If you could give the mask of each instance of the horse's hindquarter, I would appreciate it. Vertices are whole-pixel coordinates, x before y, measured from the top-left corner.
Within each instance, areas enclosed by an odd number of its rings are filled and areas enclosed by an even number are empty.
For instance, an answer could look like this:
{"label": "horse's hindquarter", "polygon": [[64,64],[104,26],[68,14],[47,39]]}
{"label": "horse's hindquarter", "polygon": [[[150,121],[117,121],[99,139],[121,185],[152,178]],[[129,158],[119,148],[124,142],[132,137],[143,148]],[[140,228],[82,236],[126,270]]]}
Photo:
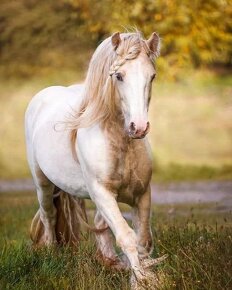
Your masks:
{"label": "horse's hindquarter", "polygon": [[26,115],[26,136],[28,159],[33,176],[35,175],[37,168],[41,169],[48,179],[61,189],[72,194],[87,198],[88,194],[83,178],[80,166],[73,158],[71,151],[70,138],[70,131],[65,128],[65,123],[73,112],[72,108],[77,110],[81,100],[80,96],[81,86],[73,87],[69,88],[61,87],[51,87],[44,90],[35,96],[28,107]]}

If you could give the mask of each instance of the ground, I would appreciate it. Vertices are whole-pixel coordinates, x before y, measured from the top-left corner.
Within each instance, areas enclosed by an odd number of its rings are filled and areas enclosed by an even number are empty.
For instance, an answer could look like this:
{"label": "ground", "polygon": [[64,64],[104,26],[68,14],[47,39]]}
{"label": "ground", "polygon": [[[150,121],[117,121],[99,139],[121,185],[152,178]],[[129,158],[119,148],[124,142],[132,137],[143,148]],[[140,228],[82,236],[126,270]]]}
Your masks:
{"label": "ground", "polygon": [[[153,186],[159,197],[168,190],[173,195],[177,192],[183,196],[182,203],[174,202],[174,196],[167,204],[167,198],[157,197],[153,206],[152,229],[154,233],[155,248],[152,256],[156,257],[168,253],[169,257],[165,262],[154,269],[159,275],[161,283],[159,289],[228,289],[232,288],[232,211],[225,207],[221,208],[219,200],[202,201],[195,200],[195,203],[188,203],[189,197],[185,199],[188,195],[187,184],[179,184]],[[0,192],[0,289],[28,290],[33,289],[74,289],[79,290],[86,289],[116,289],[129,289],[129,273],[112,271],[99,264],[95,258],[95,246],[93,237],[85,233],[79,246],[73,249],[62,247],[47,249],[33,249],[28,235],[30,222],[38,207],[34,192],[29,191],[13,192]],[[225,194],[231,203],[231,182],[224,185],[224,191],[216,191],[221,195]],[[221,183],[219,187],[214,184],[208,184],[209,192],[204,192],[204,196],[216,188],[223,188]],[[123,214],[130,220],[129,208],[122,205]],[[88,211],[91,217],[93,205],[88,202]],[[195,193],[201,188],[206,188],[204,184],[197,184]],[[181,193],[181,189],[185,188],[185,193]],[[194,188],[191,183],[189,188]],[[5,191],[7,187],[5,182]]]}

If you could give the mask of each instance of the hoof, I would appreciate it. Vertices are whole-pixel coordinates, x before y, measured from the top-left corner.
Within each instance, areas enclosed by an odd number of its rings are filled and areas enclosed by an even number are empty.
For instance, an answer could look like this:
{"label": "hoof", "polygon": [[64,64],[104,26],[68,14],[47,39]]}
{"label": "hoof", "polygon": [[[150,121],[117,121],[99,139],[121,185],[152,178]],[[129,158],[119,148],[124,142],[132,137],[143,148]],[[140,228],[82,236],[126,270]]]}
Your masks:
{"label": "hoof", "polygon": [[129,265],[124,260],[119,258],[118,256],[108,257],[104,256],[100,253],[97,253],[96,258],[100,264],[104,265],[105,266],[118,271],[125,270],[129,270]]}
{"label": "hoof", "polygon": [[131,282],[131,290],[143,290],[148,289],[146,290],[154,289],[158,289],[160,285],[160,282],[164,279],[164,275],[158,272],[152,272],[149,268],[155,265],[157,265],[163,262],[168,256],[169,255],[163,255],[162,257],[154,259],[150,258],[144,259],[141,262],[141,268],[139,269],[133,269],[133,271],[130,282]]}
{"label": "hoof", "polygon": [[136,272],[136,274],[134,273],[132,274],[130,282],[131,286],[131,290],[143,290],[158,289],[159,283],[158,277],[157,277],[156,273],[154,273],[150,271],[145,271],[147,272],[140,272],[139,278]]}

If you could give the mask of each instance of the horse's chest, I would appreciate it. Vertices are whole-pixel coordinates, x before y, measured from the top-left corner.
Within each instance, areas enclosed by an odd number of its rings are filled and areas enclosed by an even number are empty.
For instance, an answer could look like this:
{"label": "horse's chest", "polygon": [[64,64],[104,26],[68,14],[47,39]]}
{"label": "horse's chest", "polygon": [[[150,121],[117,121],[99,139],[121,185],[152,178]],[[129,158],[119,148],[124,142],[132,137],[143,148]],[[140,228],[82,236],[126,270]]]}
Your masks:
{"label": "horse's chest", "polygon": [[133,142],[136,144],[130,145],[127,151],[122,152],[118,152],[116,160],[116,164],[115,169],[113,176],[117,181],[117,187],[118,201],[123,202],[129,203],[133,203],[137,197],[145,192],[150,181],[152,168],[151,158],[149,153],[144,143],[142,142]]}

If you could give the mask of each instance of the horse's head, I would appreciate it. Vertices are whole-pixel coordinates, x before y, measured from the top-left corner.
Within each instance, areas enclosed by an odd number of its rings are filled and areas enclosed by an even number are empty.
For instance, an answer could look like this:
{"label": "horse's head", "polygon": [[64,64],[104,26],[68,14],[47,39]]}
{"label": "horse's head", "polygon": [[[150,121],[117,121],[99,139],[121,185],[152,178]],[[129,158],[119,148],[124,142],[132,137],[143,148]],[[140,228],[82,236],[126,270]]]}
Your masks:
{"label": "horse's head", "polygon": [[159,36],[154,32],[148,40],[143,40],[140,38],[130,40],[128,36],[124,34],[115,33],[111,38],[111,42],[116,52],[116,58],[111,68],[110,74],[113,80],[115,87],[125,120],[125,127],[129,136],[133,138],[141,138],[145,137],[149,130],[148,113],[148,109],[151,96],[152,81],[155,79],[156,73],[152,59],[154,56],[158,55],[159,49]]}

